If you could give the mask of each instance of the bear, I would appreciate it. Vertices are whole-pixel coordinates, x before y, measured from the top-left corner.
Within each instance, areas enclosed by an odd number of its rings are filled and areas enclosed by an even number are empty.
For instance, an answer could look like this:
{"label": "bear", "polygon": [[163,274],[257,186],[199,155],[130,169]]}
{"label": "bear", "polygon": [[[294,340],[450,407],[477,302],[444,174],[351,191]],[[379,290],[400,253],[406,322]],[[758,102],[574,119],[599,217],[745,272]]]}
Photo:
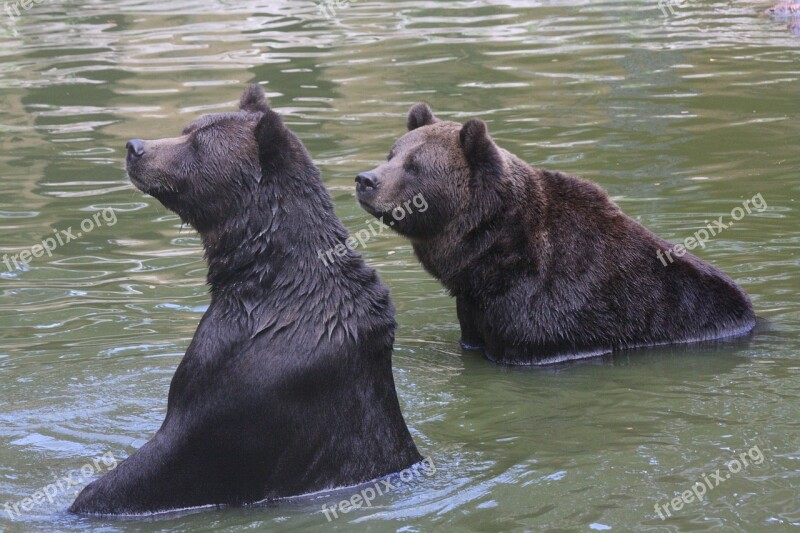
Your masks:
{"label": "bear", "polygon": [[191,123],[178,137],[152,141],[132,140],[127,143],[127,171],[132,184],[170,209],[200,234],[207,261],[211,302],[170,384],[165,420],[152,439],[107,474],[85,487],[68,511],[83,515],[141,515],[205,506],[241,506],[356,485],[396,473],[422,461],[403,418],[394,384],[391,361],[395,330],[395,312],[388,289],[357,253],[350,251],[325,268],[320,268],[317,252],[345,242],[349,234],[334,212],[332,200],[305,146],[268,104],[263,88],[253,84],[242,95],[238,111],[206,115]]}
{"label": "bear", "polygon": [[[607,354],[626,349],[674,343],[690,343],[749,334],[756,324],[750,298],[723,272],[690,254],[671,254],[672,245],[624,214],[601,187],[582,179],[534,167],[496,145],[485,122],[477,118],[462,124],[438,119],[426,103],[413,106],[407,120],[408,132],[396,141],[385,163],[356,177],[356,195],[361,207],[410,240],[418,260],[455,298],[463,349],[482,349],[486,358],[497,363],[512,365],[542,365]],[[422,195],[429,207],[423,212],[406,213],[416,195]]]}

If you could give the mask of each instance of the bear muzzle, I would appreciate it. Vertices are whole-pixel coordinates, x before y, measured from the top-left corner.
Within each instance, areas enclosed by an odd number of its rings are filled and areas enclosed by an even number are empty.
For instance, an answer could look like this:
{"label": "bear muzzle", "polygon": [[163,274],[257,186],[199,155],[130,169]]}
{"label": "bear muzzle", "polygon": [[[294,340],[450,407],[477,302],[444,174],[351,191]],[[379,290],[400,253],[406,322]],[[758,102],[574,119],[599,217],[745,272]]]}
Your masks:
{"label": "bear muzzle", "polygon": [[363,172],[356,177],[355,180],[357,184],[357,190],[359,193],[366,192],[370,190],[375,190],[378,186],[378,179],[377,175],[373,172]]}
{"label": "bear muzzle", "polygon": [[379,186],[377,173],[371,171],[361,173],[355,178],[357,197],[359,203],[364,209],[372,214],[377,216],[374,207],[376,200],[376,193]]}
{"label": "bear muzzle", "polygon": [[126,147],[128,153],[127,156],[128,159],[134,158],[138,158],[143,156],[145,152],[145,144],[143,140],[137,139],[132,139],[127,142]]}
{"label": "bear muzzle", "polygon": [[131,181],[137,188],[143,192],[148,193],[150,188],[145,177],[146,172],[144,160],[146,151],[146,145],[145,141],[138,139],[131,139],[126,145],[127,152],[126,163],[126,170]]}

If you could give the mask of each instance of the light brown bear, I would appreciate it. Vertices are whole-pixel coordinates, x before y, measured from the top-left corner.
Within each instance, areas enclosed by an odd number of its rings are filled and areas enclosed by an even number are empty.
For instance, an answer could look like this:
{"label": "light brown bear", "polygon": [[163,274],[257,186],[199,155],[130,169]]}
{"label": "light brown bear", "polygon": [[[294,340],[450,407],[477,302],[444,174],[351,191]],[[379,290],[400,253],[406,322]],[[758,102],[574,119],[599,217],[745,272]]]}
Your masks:
{"label": "light brown bear", "polygon": [[[427,271],[440,280],[456,299],[464,348],[484,348],[488,359],[503,364],[543,364],[604,354],[628,348],[709,340],[746,334],[753,329],[756,321],[750,299],[726,274],[691,254],[670,254],[671,263],[662,259],[674,247],[620,211],[600,187],[588,181],[532,167],[494,143],[484,122],[475,119],[463,124],[438,120],[426,104],[417,104],[408,115],[408,132],[394,144],[387,162],[356,177],[359,204],[411,240],[416,254]],[[400,219],[392,214],[421,194],[430,207],[423,212],[412,212]]]}

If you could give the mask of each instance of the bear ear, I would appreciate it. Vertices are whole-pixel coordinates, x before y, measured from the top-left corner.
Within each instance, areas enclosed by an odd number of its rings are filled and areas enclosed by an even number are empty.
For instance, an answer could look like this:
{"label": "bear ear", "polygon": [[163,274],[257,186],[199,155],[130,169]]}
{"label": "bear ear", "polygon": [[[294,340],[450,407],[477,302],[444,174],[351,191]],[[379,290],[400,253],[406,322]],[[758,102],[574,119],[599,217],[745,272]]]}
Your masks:
{"label": "bear ear", "polygon": [[255,134],[259,152],[259,159],[261,166],[263,172],[277,172],[280,166],[285,160],[292,149],[291,134],[280,115],[271,109],[267,109],[263,116],[256,127]]}
{"label": "bear ear", "polygon": [[409,113],[407,123],[408,130],[412,131],[424,126],[427,126],[439,122],[428,105],[424,103],[420,103],[412,107]]}
{"label": "bear ear", "polygon": [[472,119],[463,126],[460,132],[460,142],[466,158],[472,170],[477,173],[479,171],[492,174],[502,174],[503,162],[502,157],[498,148],[489,134],[486,123],[481,120],[476,119]]}
{"label": "bear ear", "polygon": [[267,112],[269,109],[269,104],[265,93],[263,89],[260,85],[250,85],[245,90],[241,97],[239,107],[241,111],[250,112]]}

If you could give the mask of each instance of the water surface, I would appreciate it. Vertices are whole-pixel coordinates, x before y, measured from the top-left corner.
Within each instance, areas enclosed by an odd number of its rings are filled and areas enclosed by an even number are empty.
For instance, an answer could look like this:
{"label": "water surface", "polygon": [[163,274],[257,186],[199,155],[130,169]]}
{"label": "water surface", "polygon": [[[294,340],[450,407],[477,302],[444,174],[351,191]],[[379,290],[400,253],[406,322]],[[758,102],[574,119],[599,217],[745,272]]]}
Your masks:
{"label": "water surface", "polygon": [[[780,22],[757,16],[769,3],[721,1],[674,2],[667,18],[654,2],[355,0],[327,19],[313,2],[263,1],[148,2],[136,0],[49,1],[23,12],[0,43],[0,254],[16,254],[111,207],[116,223],[106,221],[23,269],[0,269],[0,529],[11,531],[287,530],[298,531],[785,531],[800,524],[800,314],[798,310],[798,114],[800,41]],[[127,184],[123,168],[125,139],[173,136],[199,114],[232,109],[245,83],[259,82],[316,158],[347,227],[356,232],[370,220],[353,197],[353,175],[376,166],[404,129],[406,110],[417,101],[428,101],[443,119],[485,118],[498,142],[530,163],[589,178],[602,185],[629,215],[676,243],[760,193],[770,207],[748,215],[696,253],[724,270],[746,289],[767,325],[751,341],[629,352],[609,359],[545,369],[505,369],[459,349],[454,303],[417,263],[407,242],[389,233],[371,241],[363,252],[391,288],[400,319],[394,369],[404,413],[422,453],[433,458],[437,471],[329,523],[321,509],[350,495],[327,495],[251,510],[214,511],[135,522],[79,519],[64,514],[80,484],[14,518],[1,505],[18,502],[107,453],[124,459],[152,435],[164,416],[169,381],[208,302],[200,241],[174,215]],[[656,509],[754,447],[764,454],[762,463],[749,465],[662,522]]]}

